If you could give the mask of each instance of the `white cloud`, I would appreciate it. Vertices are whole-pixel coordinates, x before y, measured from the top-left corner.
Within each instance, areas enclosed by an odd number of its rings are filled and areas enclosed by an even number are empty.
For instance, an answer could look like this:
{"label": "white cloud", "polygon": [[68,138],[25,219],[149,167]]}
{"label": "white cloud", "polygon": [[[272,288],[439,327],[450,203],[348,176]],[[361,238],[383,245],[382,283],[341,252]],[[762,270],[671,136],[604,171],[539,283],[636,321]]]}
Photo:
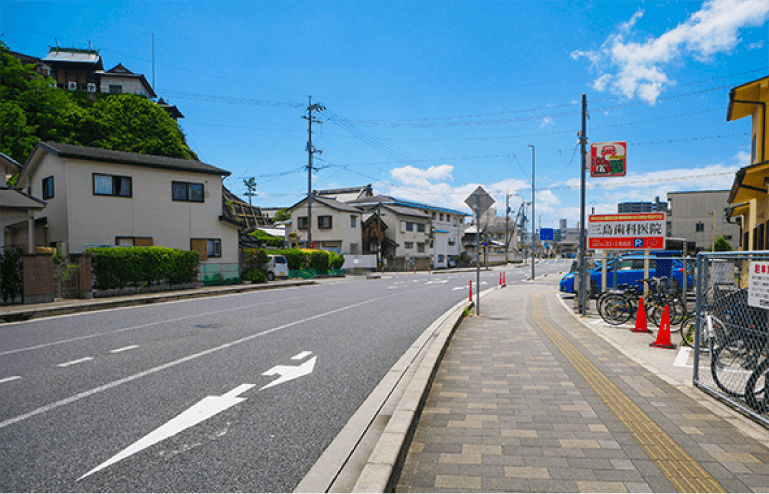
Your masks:
{"label": "white cloud", "polygon": [[[740,41],[739,30],[744,27],[762,25],[769,15],[769,3],[765,0],[710,0],[703,3],[700,10],[692,14],[682,23],[657,38],[651,38],[641,42],[632,41],[633,29],[644,13],[639,9],[628,22],[621,25],[618,33],[608,37],[599,50],[587,52],[576,50],[570,54],[574,60],[584,56],[589,59],[592,67],[600,74],[593,84],[594,89],[605,90],[631,98],[636,96],[651,103],[655,102],[665,85],[672,83],[664,70],[664,66],[679,60],[685,56],[692,56],[701,61],[707,61],[713,54],[732,51]],[[602,67],[607,65],[615,67],[617,71],[603,72]]]}
{"label": "white cloud", "polygon": [[544,117],[541,124],[540,123],[540,128],[543,128],[549,125],[554,125],[554,123],[551,117]]}
{"label": "white cloud", "polygon": [[444,165],[432,166],[427,169],[421,169],[411,166],[407,166],[400,168],[395,168],[390,171],[390,175],[396,180],[407,185],[423,186],[428,184],[432,181],[448,179],[453,180],[451,173],[454,167],[445,163]]}

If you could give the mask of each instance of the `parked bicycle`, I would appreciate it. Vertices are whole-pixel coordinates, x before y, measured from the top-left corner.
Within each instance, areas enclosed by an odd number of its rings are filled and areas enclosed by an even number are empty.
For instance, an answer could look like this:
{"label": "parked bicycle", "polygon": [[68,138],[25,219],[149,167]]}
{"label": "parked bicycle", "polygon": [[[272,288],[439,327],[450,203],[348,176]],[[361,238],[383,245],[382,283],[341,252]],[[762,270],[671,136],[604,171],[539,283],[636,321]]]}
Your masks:
{"label": "parked bicycle", "polygon": [[668,278],[654,278],[640,280],[636,286],[620,285],[618,290],[612,290],[602,293],[596,301],[597,310],[604,321],[613,325],[623,324],[636,314],[640,299],[643,294],[642,282],[649,283],[649,296],[643,301],[647,318],[653,324],[659,327],[665,306],[669,308],[671,329],[674,333],[688,313],[685,301],[680,294],[670,292],[668,288]]}

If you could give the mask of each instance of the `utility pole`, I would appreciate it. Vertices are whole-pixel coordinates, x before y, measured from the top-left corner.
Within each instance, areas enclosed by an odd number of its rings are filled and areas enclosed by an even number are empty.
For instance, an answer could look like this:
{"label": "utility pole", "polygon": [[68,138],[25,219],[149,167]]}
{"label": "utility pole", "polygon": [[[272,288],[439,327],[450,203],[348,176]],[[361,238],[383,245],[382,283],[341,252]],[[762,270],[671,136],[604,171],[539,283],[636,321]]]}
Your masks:
{"label": "utility pole", "polygon": [[535,278],[535,234],[536,226],[535,219],[536,221],[535,208],[535,147],[532,145],[527,146],[532,148],[532,218],[531,222],[532,226],[531,251],[532,266],[531,273],[531,279],[534,280]]}
{"label": "utility pole", "polygon": [[312,123],[322,124],[322,121],[314,120],[312,113],[314,111],[322,111],[326,108],[320,103],[312,104],[311,96],[308,96],[307,116],[301,116],[308,121],[308,140],[306,149],[308,153],[308,203],[307,226],[308,233],[307,242],[307,248],[311,248],[312,242],[312,204],[313,200],[312,185],[313,159],[313,154],[322,154],[322,150],[316,150],[312,143]]}
{"label": "utility pole", "polygon": [[581,315],[586,315],[586,287],[585,250],[586,246],[585,229],[585,206],[587,155],[586,146],[588,141],[587,136],[586,124],[587,118],[587,102],[586,93],[582,94],[582,123],[581,130],[579,134],[579,140],[581,148],[581,188],[580,211],[580,245],[579,266],[580,280],[579,303]]}
{"label": "utility pole", "polygon": [[505,227],[505,257],[506,265],[509,261],[508,256],[508,248],[509,242],[508,238],[509,232],[509,215],[510,211],[509,204],[509,200],[510,196],[509,191],[506,191],[506,207],[505,212],[506,210]]}

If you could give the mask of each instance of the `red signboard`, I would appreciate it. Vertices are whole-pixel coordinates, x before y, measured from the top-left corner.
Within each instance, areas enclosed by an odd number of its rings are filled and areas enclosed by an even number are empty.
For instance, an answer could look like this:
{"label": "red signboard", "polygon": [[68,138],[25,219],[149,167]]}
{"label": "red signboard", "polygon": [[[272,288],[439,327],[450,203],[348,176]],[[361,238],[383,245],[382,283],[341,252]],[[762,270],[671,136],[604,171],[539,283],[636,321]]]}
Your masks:
{"label": "red signboard", "polygon": [[626,166],[627,142],[605,142],[603,143],[591,143],[591,154],[590,177],[620,177],[626,175]]}
{"label": "red signboard", "polygon": [[635,250],[664,249],[665,243],[665,213],[641,213],[633,214],[591,215],[589,219],[588,238],[588,248],[598,250]]}

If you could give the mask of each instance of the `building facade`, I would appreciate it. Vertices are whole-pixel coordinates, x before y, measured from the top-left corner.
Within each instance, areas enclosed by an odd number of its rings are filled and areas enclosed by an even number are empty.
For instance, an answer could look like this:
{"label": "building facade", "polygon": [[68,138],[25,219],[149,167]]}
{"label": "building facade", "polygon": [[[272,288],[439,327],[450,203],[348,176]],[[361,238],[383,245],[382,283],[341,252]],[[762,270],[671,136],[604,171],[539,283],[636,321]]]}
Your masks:
{"label": "building facade", "polygon": [[690,242],[695,242],[697,251],[707,250],[714,244],[715,240],[723,236],[735,250],[739,247],[740,239],[740,230],[739,225],[727,221],[729,190],[711,190],[707,191],[691,191],[671,192],[666,195],[671,208],[667,214],[666,237],[683,238]]}

